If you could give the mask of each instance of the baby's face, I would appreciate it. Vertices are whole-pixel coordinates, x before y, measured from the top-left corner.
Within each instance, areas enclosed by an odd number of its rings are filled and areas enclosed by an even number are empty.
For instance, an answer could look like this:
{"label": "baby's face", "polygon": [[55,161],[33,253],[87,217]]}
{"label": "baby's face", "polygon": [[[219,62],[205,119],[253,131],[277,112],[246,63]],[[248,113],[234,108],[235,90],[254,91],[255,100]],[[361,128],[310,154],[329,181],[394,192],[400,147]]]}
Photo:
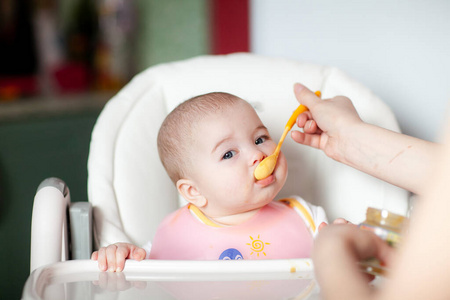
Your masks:
{"label": "baby's face", "polygon": [[276,144],[271,138],[267,130],[252,107],[247,102],[241,101],[224,111],[206,117],[197,128],[192,150],[193,158],[192,162],[193,168],[190,172],[192,179],[196,182],[201,194],[206,197],[208,204],[203,209],[205,213],[211,217],[216,217],[241,213],[259,208],[267,204],[274,199],[285,183],[287,175],[287,164],[284,154],[280,154],[274,173],[266,179],[258,181],[254,178],[254,171],[260,161],[272,153],[276,149]]}

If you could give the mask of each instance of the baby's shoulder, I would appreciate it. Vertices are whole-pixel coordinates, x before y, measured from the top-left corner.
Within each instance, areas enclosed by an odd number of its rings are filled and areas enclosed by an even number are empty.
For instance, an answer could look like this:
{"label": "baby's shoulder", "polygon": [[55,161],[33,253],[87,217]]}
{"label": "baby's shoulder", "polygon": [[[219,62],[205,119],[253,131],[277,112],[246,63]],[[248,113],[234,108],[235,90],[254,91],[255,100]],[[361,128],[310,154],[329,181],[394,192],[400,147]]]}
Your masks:
{"label": "baby's shoulder", "polygon": [[172,212],[166,216],[165,216],[161,222],[158,227],[159,230],[166,227],[172,227],[177,226],[180,224],[184,224],[187,218],[189,218],[190,212],[189,214],[189,210],[186,205]]}

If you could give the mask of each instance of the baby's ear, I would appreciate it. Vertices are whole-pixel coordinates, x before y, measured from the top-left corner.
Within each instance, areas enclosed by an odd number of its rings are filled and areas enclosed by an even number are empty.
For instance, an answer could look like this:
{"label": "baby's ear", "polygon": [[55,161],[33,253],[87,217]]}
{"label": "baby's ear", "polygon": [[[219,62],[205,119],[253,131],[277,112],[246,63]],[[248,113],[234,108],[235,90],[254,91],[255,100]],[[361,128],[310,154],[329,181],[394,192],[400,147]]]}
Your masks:
{"label": "baby's ear", "polygon": [[188,179],[179,179],[176,184],[178,191],[187,201],[200,208],[206,206],[207,202],[207,200],[200,192],[193,181]]}

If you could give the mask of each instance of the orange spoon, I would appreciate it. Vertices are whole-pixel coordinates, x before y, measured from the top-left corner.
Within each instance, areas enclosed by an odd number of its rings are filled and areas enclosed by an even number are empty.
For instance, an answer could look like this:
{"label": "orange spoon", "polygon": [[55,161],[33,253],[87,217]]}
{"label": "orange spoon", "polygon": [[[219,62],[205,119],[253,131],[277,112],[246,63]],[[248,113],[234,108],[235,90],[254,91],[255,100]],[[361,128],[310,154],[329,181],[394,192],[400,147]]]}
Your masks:
{"label": "orange spoon", "polygon": [[[285,127],[284,131],[274,152],[270,155],[261,161],[254,171],[254,177],[259,180],[266,178],[273,173],[280,151],[283,142],[287,134],[295,123],[298,116],[302,113],[308,110],[308,108],[301,104],[300,104],[290,117]],[[322,92],[316,90],[315,94],[320,97]]]}

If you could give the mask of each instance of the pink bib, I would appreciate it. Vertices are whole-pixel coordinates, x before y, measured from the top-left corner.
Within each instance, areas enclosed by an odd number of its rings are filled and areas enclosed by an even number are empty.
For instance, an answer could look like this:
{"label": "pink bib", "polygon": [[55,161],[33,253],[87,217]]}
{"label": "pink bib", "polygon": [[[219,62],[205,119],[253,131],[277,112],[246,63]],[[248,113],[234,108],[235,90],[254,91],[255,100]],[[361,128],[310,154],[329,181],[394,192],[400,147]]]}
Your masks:
{"label": "pink bib", "polygon": [[166,217],[160,225],[155,236],[150,254],[150,259],[187,260],[247,259],[274,259],[305,258],[310,257],[313,241],[312,235],[302,219],[297,212],[286,204],[279,202],[272,202],[259,210],[256,215],[249,220],[237,226],[214,227],[203,223],[193,216],[189,209],[188,205],[181,208]]}

